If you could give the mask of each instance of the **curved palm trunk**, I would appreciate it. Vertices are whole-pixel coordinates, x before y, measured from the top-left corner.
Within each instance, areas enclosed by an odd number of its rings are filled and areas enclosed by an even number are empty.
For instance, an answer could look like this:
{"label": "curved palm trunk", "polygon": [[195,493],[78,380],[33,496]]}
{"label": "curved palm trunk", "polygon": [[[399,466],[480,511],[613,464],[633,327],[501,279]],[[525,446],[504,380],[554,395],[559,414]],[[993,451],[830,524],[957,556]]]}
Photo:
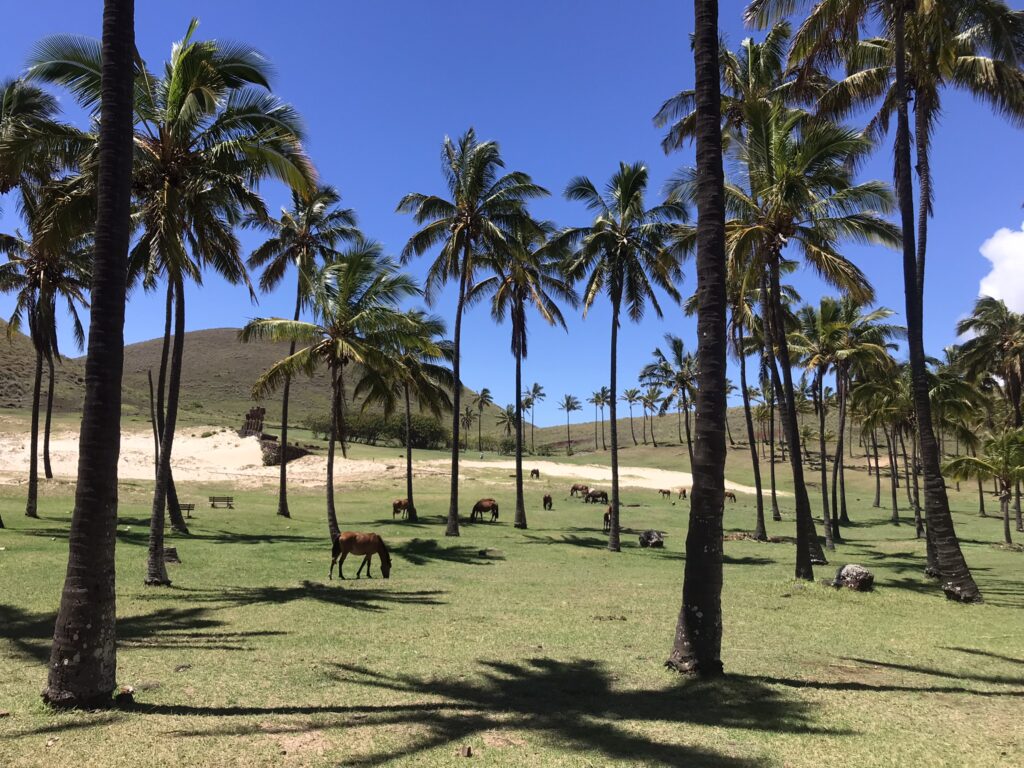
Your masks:
{"label": "curved palm trunk", "polygon": [[43,700],[53,707],[92,709],[109,705],[116,684],[115,555],[117,508],[117,467],[120,443],[121,387],[123,364],[123,332],[130,222],[133,110],[134,0],[105,0],[103,20],[101,113],[98,146],[97,206],[88,346],[77,486],[69,539],[69,560],[55,627]]}
{"label": "curved palm trunk", "polygon": [[611,496],[610,500],[611,512],[611,524],[608,542],[608,550],[615,552],[620,551],[620,511],[618,449],[615,402],[617,397],[617,342],[621,295],[621,286],[617,285],[613,288],[612,297],[612,303],[613,307],[610,346],[610,377],[609,384],[611,392],[610,417],[612,423],[611,470]]}
{"label": "curved palm trunk", "polygon": [[337,517],[335,502],[334,475],[335,448],[339,435],[338,425],[342,417],[341,412],[340,364],[332,363],[331,368],[332,396],[331,423],[328,447],[326,482],[326,507],[329,532],[332,543],[340,536],[340,529]]}
{"label": "curved palm trunk", "polygon": [[185,321],[184,285],[179,276],[175,279],[174,294],[174,335],[171,353],[167,398],[167,411],[161,436],[160,461],[151,513],[147,567],[146,586],[170,586],[164,558],[164,533],[167,492],[170,481],[170,465],[178,406],[180,387]]}
{"label": "curved palm trunk", "polygon": [[[286,375],[283,387],[281,413],[280,457],[278,515],[290,519],[290,512],[287,493],[287,458],[290,386],[291,377]],[[293,320],[297,322],[300,316],[302,297],[301,289],[302,279],[301,274],[297,280],[296,303]],[[289,350],[289,356],[295,355],[296,342],[291,340]]]}
{"label": "curved palm trunk", "polygon": [[48,353],[46,357],[48,366],[48,380],[47,403],[44,431],[43,457],[44,461],[44,474],[47,480],[53,478],[49,451],[51,428],[55,378],[54,371],[54,364],[52,353]]}
{"label": "curved palm trunk", "polygon": [[694,466],[694,452],[691,434],[689,407],[688,400],[684,399],[684,419],[686,438],[687,449],[691,468]]}
{"label": "curved palm trunk", "polygon": [[631,437],[635,447],[638,445],[635,435],[632,407],[632,402],[628,403],[630,429]]}
{"label": "curved palm trunk", "polygon": [[790,461],[794,484],[796,523],[796,555],[795,576],[800,579],[813,580],[813,563],[827,564],[816,533],[804,477],[802,459],[800,451],[791,363],[782,314],[778,257],[773,254],[768,267],[770,285],[763,285],[765,326],[768,333],[767,348],[775,351],[770,360],[770,370],[775,391],[781,394],[779,403],[785,435],[790,451]]}
{"label": "curved palm trunk", "polygon": [[879,457],[879,453],[876,430],[872,426],[871,433],[872,447],[874,462],[875,486],[875,494],[873,504],[873,508],[880,508],[881,488],[881,479]]}
{"label": "curved palm trunk", "polygon": [[[157,398],[157,421],[159,436],[163,437],[165,418],[165,389],[171,345],[174,298],[174,283],[169,280],[166,293],[165,308],[165,326],[161,352]],[[173,469],[170,469],[164,481],[167,506],[172,528],[177,533],[188,534],[189,531],[182,515],[173,476]],[[156,483],[161,483],[158,462],[157,469]],[[156,457],[159,463],[159,450]]]}
{"label": "curved palm trunk", "polygon": [[[522,355],[522,347],[520,344],[515,351],[515,384],[516,388],[515,403],[515,465],[516,503],[514,521],[514,527],[520,529],[527,529],[527,522],[524,497],[522,457],[523,451],[522,405],[521,369]],[[518,311],[520,318],[519,322],[523,322],[522,317],[523,309],[521,306]]]}
{"label": "curved palm trunk", "polygon": [[903,259],[908,343],[914,404],[920,439],[924,482],[925,510],[929,537],[934,545],[942,587],[947,597],[964,602],[979,602],[982,598],[961,550],[951,515],[944,482],[941,472],[938,448],[932,426],[923,335],[923,318],[924,262],[918,265],[915,250],[914,215],[909,121],[908,117],[905,44],[905,8],[900,6],[894,14],[894,29],[897,106],[897,125],[895,145],[895,176],[903,237]]}
{"label": "curved palm trunk", "polygon": [[467,242],[462,265],[453,336],[453,350],[452,369],[454,382],[452,399],[453,419],[450,502],[445,533],[446,536],[459,536],[458,499],[459,456],[459,439],[461,396],[462,384],[460,376],[461,340],[461,328],[467,288],[470,248]]}
{"label": "curved palm trunk", "polygon": [[[735,447],[735,443],[733,437],[731,433],[731,429],[729,415],[727,409],[726,422],[726,430],[727,438],[731,447]],[[728,404],[727,407],[728,410]]]}
{"label": "curved palm trunk", "polygon": [[823,387],[824,369],[820,367],[817,374],[819,406],[818,412],[819,424],[819,445],[820,465],[821,487],[823,507],[823,524],[825,532],[826,548],[830,550],[835,550],[832,532],[832,526],[830,518],[828,489],[827,484],[827,450],[825,438],[825,407]]}
{"label": "curved palm trunk", "polygon": [[413,465],[411,439],[412,434],[411,415],[411,400],[408,382],[403,384],[405,404],[405,432],[406,454],[406,497],[408,501],[407,518],[408,522],[418,522],[418,515],[414,504],[413,489]]}
{"label": "curved palm trunk", "polygon": [[722,582],[725,445],[727,340],[726,321],[726,284],[724,179],[721,138],[717,0],[695,0],[694,62],[696,71],[698,200],[697,251],[698,338],[697,361],[698,390],[696,400],[697,451],[692,458],[693,481],[687,539],[682,601],[668,665],[676,670],[704,677],[714,677],[724,673],[721,658],[722,623],[721,600]]}
{"label": "curved palm trunk", "polygon": [[767,535],[765,521],[763,493],[756,441],[746,375],[746,359],[743,349],[742,327],[736,323],[733,327],[734,337],[734,345],[739,357],[740,379],[746,428],[751,456],[756,498],[756,510],[755,539],[762,541],[767,540]]}
{"label": "curved palm trunk", "polygon": [[39,427],[39,414],[41,394],[42,367],[43,355],[41,349],[37,348],[34,381],[31,421],[29,474],[25,516],[32,518],[38,518],[37,502],[38,498],[38,449]]}

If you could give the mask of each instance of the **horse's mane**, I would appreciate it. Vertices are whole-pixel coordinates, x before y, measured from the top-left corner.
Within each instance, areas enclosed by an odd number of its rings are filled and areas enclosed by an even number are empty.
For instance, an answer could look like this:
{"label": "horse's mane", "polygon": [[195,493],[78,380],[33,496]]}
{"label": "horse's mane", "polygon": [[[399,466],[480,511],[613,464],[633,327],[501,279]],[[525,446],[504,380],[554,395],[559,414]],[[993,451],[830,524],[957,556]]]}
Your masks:
{"label": "horse's mane", "polygon": [[383,539],[381,537],[380,541],[381,545],[381,553],[380,553],[382,557],[386,557],[389,563],[391,559],[389,550]]}

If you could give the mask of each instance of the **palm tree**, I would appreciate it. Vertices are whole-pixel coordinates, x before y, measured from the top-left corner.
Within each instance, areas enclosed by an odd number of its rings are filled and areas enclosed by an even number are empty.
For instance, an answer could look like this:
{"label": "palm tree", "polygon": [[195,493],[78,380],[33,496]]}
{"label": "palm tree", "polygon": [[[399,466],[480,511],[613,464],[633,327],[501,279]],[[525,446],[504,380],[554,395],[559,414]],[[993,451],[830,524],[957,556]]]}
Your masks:
{"label": "palm tree", "polygon": [[471,427],[478,419],[477,414],[473,411],[471,406],[466,405],[460,419],[461,425],[465,433],[464,450],[468,452],[469,438]]}
{"label": "palm tree", "polygon": [[417,225],[425,225],[410,238],[402,253],[403,263],[440,245],[440,251],[428,270],[425,288],[428,303],[433,302],[442,286],[451,280],[458,284],[456,302],[453,341],[454,347],[453,372],[456,383],[453,394],[452,464],[447,536],[458,536],[458,452],[461,392],[460,363],[461,327],[467,292],[474,282],[477,255],[505,253],[513,231],[529,231],[531,221],[526,210],[526,201],[549,193],[533,182],[527,174],[517,171],[499,175],[504,166],[497,142],[479,142],[472,127],[457,142],[445,137],[442,154],[442,170],[450,199],[418,193],[407,194],[398,204],[398,211],[412,214]]}
{"label": "palm tree", "polygon": [[506,253],[487,260],[487,268],[493,275],[475,284],[469,292],[469,300],[474,301],[485,296],[491,296],[491,317],[500,324],[509,317],[512,331],[511,349],[515,362],[515,387],[516,397],[512,413],[512,422],[515,431],[516,495],[515,527],[525,529],[527,525],[523,487],[522,455],[523,451],[523,419],[522,362],[528,355],[527,309],[534,309],[547,324],[568,329],[557,302],[563,301],[572,306],[577,305],[577,297],[571,285],[562,277],[561,266],[564,255],[556,250],[548,238],[554,231],[553,225],[546,222],[531,226],[530,231],[519,232]]}
{"label": "palm tree", "polygon": [[505,438],[511,438],[516,428],[516,410],[514,404],[507,404],[504,408],[500,410],[496,419],[496,424],[502,431]]}
{"label": "palm tree", "polygon": [[725,210],[721,120],[721,96],[718,73],[718,3],[696,3],[695,8],[694,60],[695,64],[694,100],[697,110],[694,131],[699,179],[697,197],[698,350],[697,354],[698,380],[696,415],[697,448],[692,465],[694,480],[687,540],[682,602],[668,665],[678,671],[711,678],[722,674],[721,647],[722,627],[721,602],[723,547],[724,471],[726,456],[723,425],[727,417],[725,382],[727,345],[726,324],[728,270],[726,261]]}
{"label": "palm tree", "polygon": [[624,301],[626,313],[635,323],[640,321],[649,303],[659,317],[663,314],[654,289],[657,285],[675,301],[679,301],[679,293],[674,284],[682,279],[678,260],[664,247],[671,223],[686,217],[681,205],[670,202],[647,209],[644,200],[648,179],[648,169],[641,163],[621,164],[601,193],[587,177],[579,177],[570,181],[564,193],[568,199],[582,202],[596,216],[589,227],[566,229],[561,236],[566,246],[575,249],[567,263],[566,273],[573,280],[586,279],[582,302],[585,315],[601,292],[606,292],[612,306],[612,321],[610,345],[609,418],[611,425],[611,528],[608,547],[610,551],[620,551],[617,415],[617,345],[620,317]]}
{"label": "palm tree", "polygon": [[960,348],[964,367],[973,377],[983,373],[994,374],[1003,382],[1002,392],[1012,415],[1014,428],[1024,425],[1022,414],[1022,391],[1024,387],[1024,314],[1012,312],[1002,300],[985,296],[977,300],[971,314],[956,325],[957,335],[970,337]]}
{"label": "palm tree", "polygon": [[528,391],[529,406],[531,413],[531,452],[535,453],[535,413],[536,404],[547,398],[543,388],[538,382],[533,383]]}
{"label": "palm tree", "polygon": [[133,70],[135,54],[133,0],[104,0],[101,76],[104,84],[100,106],[97,163],[97,190],[90,320],[82,424],[79,442],[79,470],[69,538],[69,559],[55,627],[43,700],[52,707],[86,709],[108,706],[116,684],[115,542],[118,505],[118,461],[120,434],[124,310],[127,284],[127,261],[131,229],[131,173]]}
{"label": "palm tree", "polygon": [[478,451],[482,452],[482,419],[484,409],[493,405],[493,397],[489,389],[485,387],[481,389],[479,393],[474,397],[473,402],[477,409],[478,413],[477,421],[478,427]]}
{"label": "palm tree", "polygon": [[[133,178],[139,233],[131,258],[133,279],[142,279],[147,288],[154,287],[160,274],[168,279],[164,346],[170,346],[170,313],[173,303],[174,337],[167,380],[166,414],[162,400],[165,373],[162,364],[158,383],[157,412],[160,446],[150,528],[150,560],[155,562],[149,583],[161,583],[163,536],[165,504],[173,490],[170,464],[179,399],[185,323],[185,278],[201,283],[203,268],[211,266],[231,283],[248,283],[234,228],[249,213],[263,214],[264,205],[252,188],[263,178],[274,178],[301,189],[307,188],[315,174],[300,144],[303,132],[297,113],[269,93],[269,64],[258,51],[242,46],[192,40],[199,21],[192,19],[184,38],[174,45],[162,78],[152,75],[140,61],[136,88]],[[83,109],[94,111],[101,93],[99,42],[86,37],[58,36],[45,39],[35,46],[28,76],[67,87]],[[172,496],[172,525],[183,532],[188,531]],[[86,184],[83,195],[93,194]]]}
{"label": "palm tree", "polygon": [[[303,308],[308,308],[310,300],[310,280],[318,265],[335,261],[338,256],[338,246],[343,242],[356,240],[359,236],[354,211],[337,207],[341,198],[337,190],[329,186],[318,186],[307,191],[292,190],[292,205],[290,210],[282,209],[280,219],[259,216],[251,217],[248,223],[270,234],[269,238],[250,255],[247,266],[252,270],[263,268],[259,283],[261,291],[268,294],[281,283],[290,266],[296,270],[296,295],[294,320],[298,322]],[[286,378],[282,387],[281,424],[281,456],[277,515],[290,517],[287,495],[288,408],[291,378]],[[290,343],[289,356],[295,353],[295,341]]]}
{"label": "palm tree", "polygon": [[664,336],[668,352],[663,352],[660,347],[656,347],[653,353],[654,361],[641,369],[641,379],[664,387],[666,391],[661,406],[661,414],[664,415],[675,401],[685,414],[686,443],[691,467],[693,466],[693,449],[690,426],[690,404],[695,399],[696,362],[695,357],[686,351],[684,341],[670,332]]}
{"label": "palm tree", "polygon": [[594,406],[594,417],[593,421],[594,437],[594,447],[595,453],[598,449],[598,426],[599,416],[598,418],[599,407],[601,400],[601,392],[598,390],[593,392],[591,396],[587,400],[588,403]]}
{"label": "palm tree", "polygon": [[657,448],[654,426],[656,414],[662,401],[662,390],[656,386],[649,386],[643,393],[640,398],[645,410],[650,412],[650,428],[651,440],[654,447]]}
{"label": "palm tree", "polygon": [[449,365],[453,352],[451,343],[443,338],[446,330],[443,320],[416,310],[405,313],[408,326],[405,339],[399,339],[395,348],[383,350],[387,359],[380,367],[366,368],[353,393],[354,399],[362,398],[362,409],[374,404],[382,406],[386,417],[394,412],[398,398],[403,401],[405,417],[406,476],[407,520],[414,523],[419,519],[414,500],[412,451],[413,445],[411,400],[414,395],[420,412],[428,410],[438,419],[451,407],[450,393],[454,382]]}
{"label": "palm tree", "polygon": [[1004,540],[1006,545],[1012,545],[1010,521],[1010,504],[1014,487],[1024,479],[1024,428],[1007,429],[983,441],[981,456],[963,456],[955,458],[946,464],[944,468],[946,473],[959,479],[977,478],[996,481],[1003,518]]}
{"label": "palm tree", "polygon": [[0,292],[14,293],[14,307],[7,329],[9,337],[27,324],[35,353],[35,370],[31,419],[29,477],[25,515],[38,518],[38,445],[43,361],[47,363],[49,373],[44,444],[44,465],[47,478],[53,477],[49,465],[49,439],[54,387],[54,359],[61,360],[57,337],[57,305],[63,305],[72,319],[75,341],[80,350],[84,344],[84,331],[77,313],[77,305],[87,305],[85,294],[88,289],[92,248],[91,239],[80,232],[69,235],[69,223],[53,224],[54,213],[46,198],[55,190],[24,177],[19,186],[19,207],[28,230],[27,238],[18,233],[11,235],[0,234],[0,252],[8,255],[8,262],[0,266]]}
{"label": "palm tree", "polygon": [[570,414],[575,411],[579,411],[582,407],[578,399],[574,395],[566,394],[560,402],[558,406],[559,409],[565,411],[567,420],[567,443],[568,447],[567,451],[569,455],[572,455],[572,448],[570,428]]}
{"label": "palm tree", "polygon": [[[640,400],[640,390],[636,388],[628,388],[623,391],[620,400],[627,403],[629,411],[630,431],[634,446],[638,445],[635,435],[633,420],[633,406],[637,404]],[[646,429],[646,419],[644,425]]]}
{"label": "palm tree", "polygon": [[328,527],[332,542],[340,533],[335,505],[334,484],[335,445],[340,439],[344,452],[345,429],[345,370],[351,362],[379,371],[387,370],[389,350],[413,347],[417,344],[416,329],[396,307],[402,299],[421,294],[413,279],[399,272],[395,261],[383,255],[380,245],[372,241],[361,241],[342,252],[337,260],[324,266],[309,280],[314,321],[257,318],[249,322],[240,333],[240,341],[294,341],[305,346],[277,363],[258,378],[253,388],[253,396],[259,398],[274,392],[293,376],[301,372],[311,376],[321,366],[328,368],[331,384],[331,421],[327,460],[326,503]]}

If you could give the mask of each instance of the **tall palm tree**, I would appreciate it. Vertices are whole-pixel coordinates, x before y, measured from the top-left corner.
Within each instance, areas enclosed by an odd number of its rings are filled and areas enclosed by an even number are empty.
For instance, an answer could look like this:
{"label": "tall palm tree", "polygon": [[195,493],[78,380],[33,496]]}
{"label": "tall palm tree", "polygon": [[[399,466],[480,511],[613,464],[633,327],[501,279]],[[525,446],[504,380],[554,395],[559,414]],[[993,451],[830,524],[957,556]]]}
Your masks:
{"label": "tall palm tree", "polygon": [[1014,427],[1024,426],[1024,417],[1022,413],[1022,391],[1024,387],[1024,314],[1011,311],[1002,300],[986,296],[977,299],[971,314],[958,323],[956,329],[959,336],[971,336],[961,347],[963,366],[973,377],[985,373],[996,375],[1003,382],[1002,391],[1011,413]]}
{"label": "tall palm tree", "polygon": [[648,387],[642,394],[640,399],[645,411],[650,411],[650,433],[653,446],[657,448],[654,425],[655,423],[655,416],[658,412],[663,399],[660,387],[654,385]]}
{"label": "tall palm tree", "polygon": [[416,310],[405,313],[408,326],[405,337],[398,339],[395,348],[382,350],[387,358],[380,366],[366,368],[353,393],[354,399],[362,398],[362,408],[375,404],[382,407],[386,417],[395,411],[396,403],[400,398],[404,406],[406,461],[406,480],[407,518],[408,522],[417,522],[418,516],[414,499],[412,449],[412,397],[415,396],[420,411],[429,411],[438,420],[451,406],[451,392],[454,381],[449,367],[453,352],[451,342],[444,338],[446,328],[443,320]]}
{"label": "tall palm tree", "polygon": [[[338,256],[338,245],[356,240],[359,236],[354,212],[350,209],[339,208],[340,194],[331,186],[318,186],[304,191],[292,190],[292,208],[282,209],[280,219],[258,216],[249,217],[249,225],[267,232],[271,236],[251,254],[247,266],[253,270],[262,268],[259,284],[261,291],[268,294],[279,285],[290,267],[296,270],[296,294],[294,320],[298,322],[303,308],[308,308],[310,299],[310,280],[319,265],[335,261]],[[280,446],[281,450],[278,508],[277,515],[290,517],[287,495],[287,457],[290,378],[286,378],[282,390]],[[289,356],[295,353],[295,341],[290,343]]]}
{"label": "tall palm tree", "polygon": [[567,438],[568,454],[572,456],[572,448],[570,426],[570,416],[572,412],[581,410],[582,407],[579,401],[574,395],[566,394],[559,403],[558,408],[566,412]]}
{"label": "tall palm tree", "polygon": [[512,332],[511,349],[515,362],[515,399],[512,422],[515,432],[515,468],[516,496],[515,527],[525,529],[527,525],[523,487],[523,417],[522,361],[528,356],[528,310],[533,309],[548,325],[567,327],[558,303],[563,302],[575,307],[577,298],[572,286],[563,277],[561,267],[564,255],[555,249],[548,237],[554,233],[554,226],[546,222],[517,234],[506,253],[487,260],[487,269],[494,274],[475,284],[468,293],[470,302],[490,295],[491,317],[500,324],[509,318]]}
{"label": "tall palm tree", "polygon": [[637,388],[626,388],[620,397],[620,400],[627,403],[629,412],[630,430],[634,446],[638,445],[635,435],[633,420],[633,406],[637,404],[640,400],[640,390]]}
{"label": "tall palm tree", "polygon": [[104,0],[101,77],[102,81],[97,159],[97,190],[90,320],[77,485],[69,539],[69,559],[56,622],[43,699],[52,707],[89,709],[108,706],[116,684],[115,542],[118,505],[118,459],[120,443],[121,389],[123,365],[123,331],[130,235],[133,71],[135,53],[133,0]]}
{"label": "tall palm tree", "polygon": [[979,478],[983,480],[995,480],[997,487],[1003,519],[1004,539],[1006,545],[1012,545],[1010,521],[1010,504],[1014,487],[1024,479],[1024,429],[1019,428],[1007,429],[985,440],[980,456],[960,456],[948,462],[944,468],[947,473],[959,479]]}
{"label": "tall palm tree", "polygon": [[725,208],[721,121],[721,96],[717,65],[719,60],[717,3],[695,2],[695,26],[694,43],[696,120],[694,131],[699,179],[697,203],[698,350],[697,354],[698,380],[696,411],[697,450],[692,465],[694,480],[687,540],[682,602],[668,665],[677,671],[713,678],[723,673],[721,657],[722,620],[721,611],[725,449],[724,423],[727,418],[725,383],[727,343],[726,324],[728,270],[726,261]]}
{"label": "tall palm tree", "polygon": [[640,322],[649,303],[659,317],[663,314],[654,289],[658,286],[676,302],[680,297],[675,284],[682,280],[678,260],[665,246],[671,223],[685,218],[685,209],[672,201],[646,209],[644,198],[648,183],[648,172],[644,164],[621,164],[601,193],[587,177],[577,177],[569,182],[564,195],[570,200],[583,202],[595,217],[589,226],[564,230],[560,236],[566,247],[575,251],[566,264],[566,273],[573,280],[586,279],[582,299],[584,315],[604,291],[613,306],[610,341],[609,418],[611,425],[611,527],[608,546],[610,551],[620,552],[619,510],[618,443],[616,410],[618,394],[617,381],[618,331],[622,309],[635,322]]}
{"label": "tall palm tree", "polygon": [[535,409],[537,404],[547,398],[543,388],[539,383],[534,382],[528,391],[528,396],[530,404],[531,418],[531,452],[536,453],[535,442]]}
{"label": "tall palm tree", "polygon": [[599,409],[600,427],[601,434],[602,450],[607,450],[607,445],[605,440],[604,417],[604,408],[608,405],[610,398],[610,389],[606,386],[602,386],[597,393],[597,404]]}
{"label": "tall palm tree", "polygon": [[442,286],[451,281],[457,282],[457,290],[453,338],[454,347],[453,370],[456,383],[453,394],[452,464],[447,536],[458,536],[458,451],[461,398],[460,357],[462,318],[468,290],[474,284],[477,255],[505,253],[513,232],[529,230],[531,221],[526,209],[526,201],[549,194],[545,189],[535,184],[527,174],[517,171],[501,174],[504,165],[497,142],[480,142],[472,128],[456,141],[445,137],[442,153],[442,169],[449,198],[412,192],[399,201],[398,211],[411,214],[416,224],[424,226],[410,238],[402,253],[403,262],[440,246],[440,251],[428,270],[425,288],[428,303],[433,302]]}
{"label": "tall palm tree", "polygon": [[478,421],[478,416],[473,410],[471,406],[467,405],[462,412],[460,420],[461,425],[465,433],[464,450],[468,452],[470,431],[474,423]]}
{"label": "tall palm tree", "polygon": [[340,533],[335,505],[334,482],[335,444],[345,436],[345,369],[352,363],[383,371],[389,363],[387,351],[415,346],[417,340],[410,319],[396,308],[401,300],[421,294],[413,280],[399,271],[394,261],[383,254],[380,244],[372,241],[362,241],[342,251],[338,259],[320,269],[310,281],[314,321],[257,318],[249,322],[239,334],[243,342],[262,340],[277,342],[292,341],[305,346],[275,364],[258,378],[253,388],[253,396],[259,398],[276,391],[291,377],[299,373],[311,375],[320,367],[328,368],[331,384],[331,421],[327,460],[326,507],[329,532],[333,541]]}
{"label": "tall palm tree", "polygon": [[485,387],[474,397],[473,402],[477,409],[478,413],[477,421],[478,427],[478,451],[482,452],[482,419],[484,409],[494,404],[493,397],[489,389]]}
{"label": "tall palm tree", "polygon": [[8,255],[8,261],[0,266],[0,292],[14,293],[14,307],[7,329],[8,337],[28,325],[35,354],[35,370],[31,418],[29,470],[26,516],[38,518],[38,446],[43,362],[47,363],[49,373],[44,444],[44,463],[47,477],[53,477],[49,465],[49,438],[54,386],[54,359],[61,359],[57,337],[57,305],[63,305],[71,318],[76,343],[80,350],[84,344],[84,330],[77,313],[77,306],[85,306],[89,280],[92,245],[90,238],[81,232],[68,234],[76,228],[72,223],[53,224],[54,212],[46,199],[54,190],[24,177],[19,186],[19,208],[27,227],[27,234],[0,235],[0,252]]}
{"label": "tall palm tree", "polygon": [[[893,110],[898,118],[894,142],[894,171],[902,231],[904,284],[914,408],[919,429],[929,539],[935,549],[941,585],[948,598],[964,602],[980,602],[982,598],[958,543],[941,470],[938,444],[932,425],[923,334],[923,308],[927,223],[933,197],[928,159],[932,129],[940,110],[939,92],[950,83],[974,93],[1019,124],[1024,113],[1024,76],[1019,67],[1024,41],[1019,33],[1021,15],[998,0],[956,3],[892,3],[887,0],[867,0],[855,3],[819,3],[797,35],[789,58],[793,62],[845,55],[862,86],[846,90],[882,100],[883,106],[876,124],[882,128]],[[753,0],[747,12],[748,21],[763,23],[796,9],[790,0]],[[909,102],[914,98],[918,172],[921,183],[920,213],[915,234]],[[856,32],[881,17],[886,36],[861,47]],[[845,99],[836,97],[828,107],[842,111]]]}
{"label": "tall palm tree", "polygon": [[[269,64],[258,51],[244,46],[192,39],[199,22],[193,18],[183,39],[174,45],[162,77],[156,77],[140,62],[136,88],[133,184],[139,231],[130,269],[150,289],[162,275],[167,279],[167,312],[174,311],[174,341],[170,344],[171,322],[165,321],[164,347],[170,346],[170,364],[166,376],[166,413],[160,397],[164,391],[164,370],[158,381],[159,462],[151,515],[150,560],[162,562],[164,513],[168,495],[173,492],[170,464],[179,398],[185,322],[185,280],[201,283],[203,269],[210,266],[232,283],[248,283],[234,227],[250,213],[263,214],[264,205],[253,187],[263,178],[275,178],[300,189],[308,187],[315,173],[301,146],[303,128],[295,111],[272,96],[269,90]],[[94,39],[75,36],[55,36],[40,41],[32,53],[28,77],[66,86],[83,109],[94,111],[100,98],[100,46]],[[188,532],[179,510],[172,502],[172,523],[176,529]],[[85,184],[81,194],[93,194]],[[154,576],[147,583],[163,583]]]}

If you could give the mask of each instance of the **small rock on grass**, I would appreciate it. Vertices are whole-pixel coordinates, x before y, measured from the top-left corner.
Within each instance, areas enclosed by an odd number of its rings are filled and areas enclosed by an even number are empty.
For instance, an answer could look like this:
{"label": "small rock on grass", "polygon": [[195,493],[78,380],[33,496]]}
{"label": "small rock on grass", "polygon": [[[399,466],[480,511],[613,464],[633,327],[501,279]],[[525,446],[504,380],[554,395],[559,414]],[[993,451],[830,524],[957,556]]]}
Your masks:
{"label": "small rock on grass", "polygon": [[174,672],[178,673],[186,671],[192,668],[192,664],[180,664],[174,668]]}

